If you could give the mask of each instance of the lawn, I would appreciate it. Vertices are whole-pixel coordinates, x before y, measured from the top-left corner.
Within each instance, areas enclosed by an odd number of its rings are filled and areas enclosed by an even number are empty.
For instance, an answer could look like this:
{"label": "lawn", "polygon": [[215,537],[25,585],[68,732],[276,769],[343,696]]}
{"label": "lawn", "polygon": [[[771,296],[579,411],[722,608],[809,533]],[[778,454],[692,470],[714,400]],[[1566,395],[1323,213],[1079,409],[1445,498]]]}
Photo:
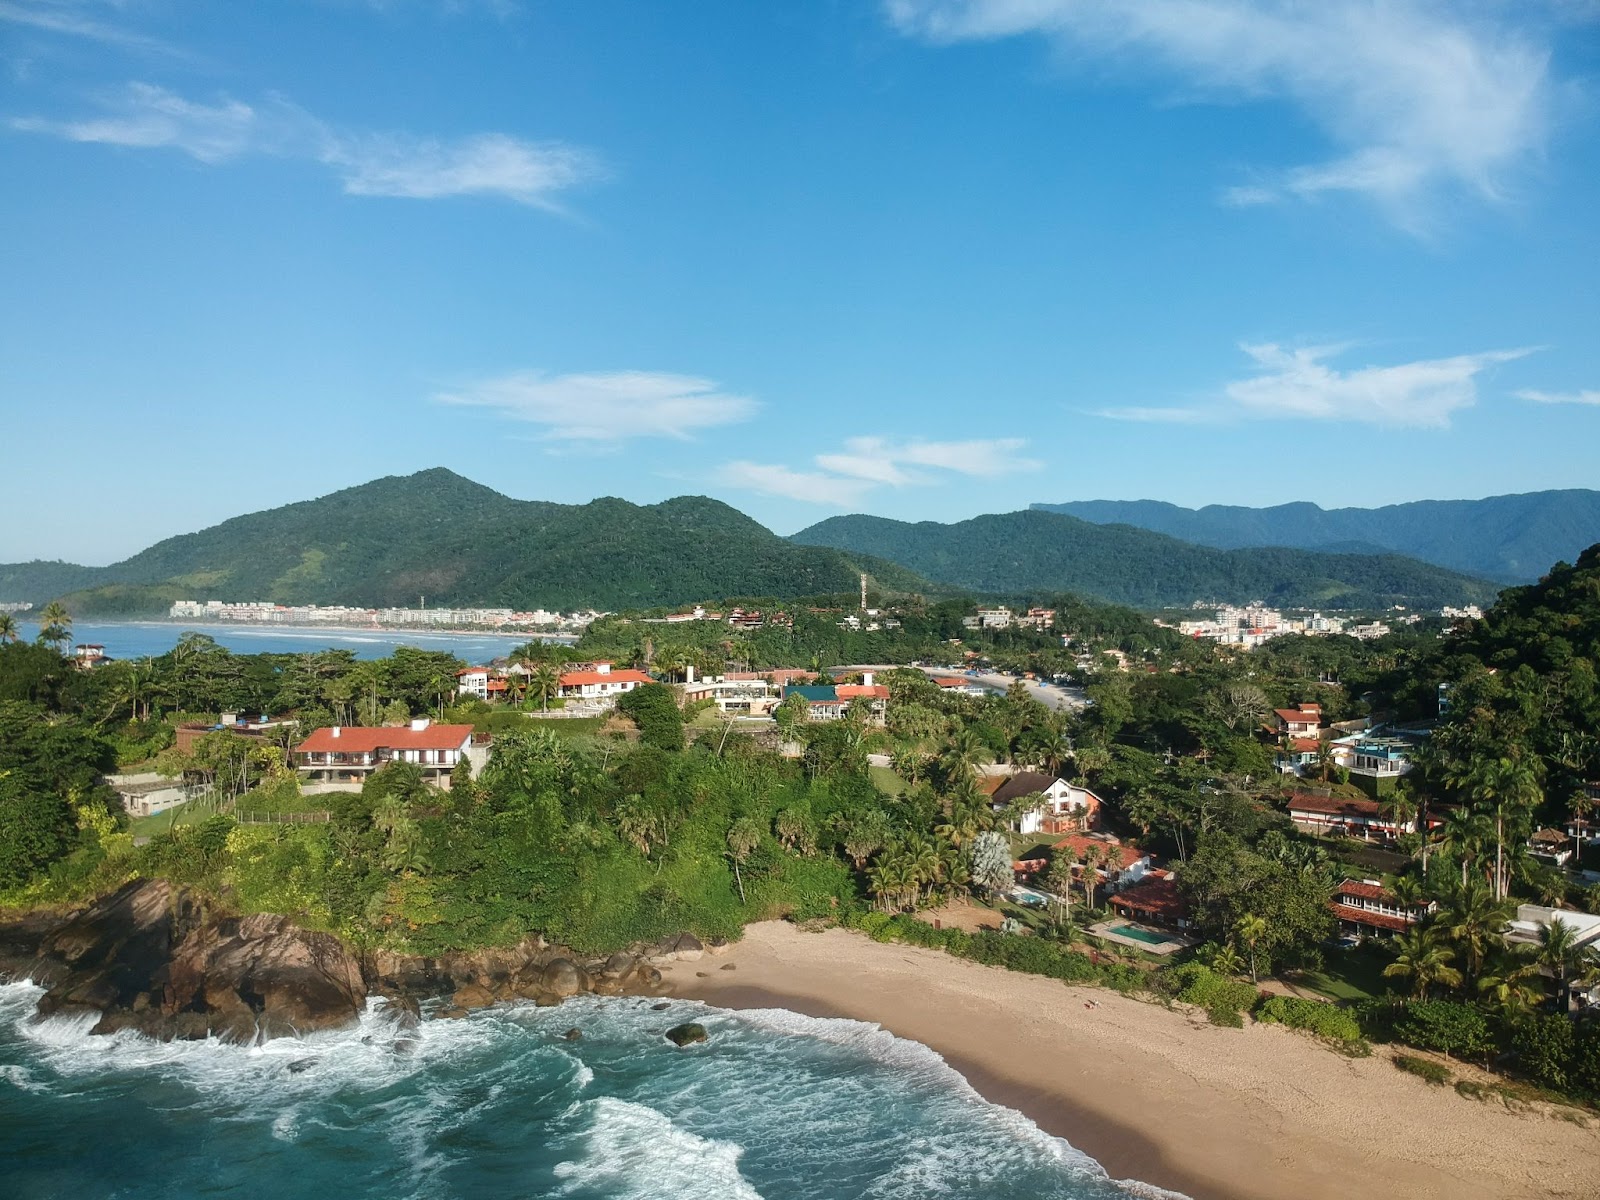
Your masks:
{"label": "lawn", "polygon": [[868,766],[869,778],[881,793],[892,796],[901,794],[908,790],[909,786],[892,768],[875,766]]}
{"label": "lawn", "polygon": [[1324,969],[1296,973],[1288,977],[1290,981],[1339,1002],[1354,1003],[1378,997],[1388,992],[1388,982],[1382,973],[1390,958],[1368,943],[1352,949],[1327,951]]}
{"label": "lawn", "polygon": [[134,837],[150,837],[167,831],[175,826],[185,826],[199,823],[215,813],[215,809],[208,806],[187,803],[150,816],[130,818],[129,831]]}

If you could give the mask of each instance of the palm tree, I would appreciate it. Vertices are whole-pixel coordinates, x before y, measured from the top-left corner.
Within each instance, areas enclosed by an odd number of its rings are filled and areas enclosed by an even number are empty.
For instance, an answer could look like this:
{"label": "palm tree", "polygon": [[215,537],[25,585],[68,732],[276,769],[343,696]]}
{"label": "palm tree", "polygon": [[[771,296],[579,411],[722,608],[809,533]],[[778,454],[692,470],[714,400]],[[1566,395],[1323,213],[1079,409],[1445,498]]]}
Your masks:
{"label": "palm tree", "polygon": [[1526,956],[1513,953],[1508,949],[1494,956],[1486,965],[1484,973],[1477,981],[1476,990],[1480,998],[1507,1013],[1519,1013],[1528,1009],[1539,993],[1531,981],[1538,976],[1538,964]]}
{"label": "palm tree", "polygon": [[[1583,836],[1584,828],[1600,803],[1600,799],[1587,787],[1580,787],[1571,800],[1569,806],[1575,831],[1574,844],[1574,865],[1580,864],[1584,840]],[[0,640],[3,640],[3,626],[4,616],[0,614]]]}
{"label": "palm tree", "polygon": [[54,646],[61,653],[63,644],[70,644],[72,617],[58,601],[51,601],[41,610],[38,642]]}
{"label": "palm tree", "polygon": [[1564,1013],[1570,1008],[1570,981],[1578,972],[1578,966],[1584,953],[1576,944],[1577,928],[1555,915],[1551,920],[1539,926],[1538,942],[1534,949],[1534,962],[1545,972],[1552,976],[1556,983],[1558,1010]]}
{"label": "palm tree", "polygon": [[1400,951],[1395,960],[1384,968],[1385,977],[1407,978],[1411,981],[1414,999],[1425,1000],[1432,986],[1458,987],[1462,980],[1461,972],[1450,965],[1455,953],[1441,944],[1434,930],[1427,927],[1414,927],[1399,938]]}
{"label": "palm tree", "polygon": [[1469,865],[1481,851],[1485,843],[1492,834],[1492,829],[1484,814],[1464,805],[1447,812],[1443,818],[1440,833],[1440,845],[1447,852],[1459,858],[1461,869],[1460,887],[1466,889]]}
{"label": "palm tree", "polygon": [[19,627],[14,616],[11,612],[0,612],[0,643],[13,643],[20,640]]}
{"label": "palm tree", "polygon": [[560,686],[560,673],[550,662],[541,662],[532,672],[528,680],[528,692],[539,699],[543,712],[548,713],[550,700],[559,694]]}
{"label": "palm tree", "polygon": [[1464,954],[1469,978],[1475,981],[1482,972],[1483,963],[1491,953],[1504,946],[1504,931],[1513,913],[1511,905],[1495,898],[1482,883],[1475,881],[1456,893],[1447,909],[1439,914],[1437,925],[1444,938]]}
{"label": "palm tree", "polygon": [[1495,860],[1493,887],[1496,898],[1504,898],[1509,890],[1505,851],[1507,819],[1533,810],[1542,799],[1537,766],[1527,759],[1504,757],[1471,762],[1457,778],[1476,805],[1493,816],[1494,826]]}
{"label": "palm tree", "polygon": [[1259,943],[1269,930],[1266,919],[1246,912],[1233,925],[1233,933],[1247,948],[1252,985],[1258,983],[1257,950]]}
{"label": "palm tree", "polygon": [[1397,877],[1389,889],[1401,911],[1406,912],[1420,905],[1425,899],[1424,891],[1421,881],[1414,876],[1406,875]]}
{"label": "palm tree", "polygon": [[952,777],[970,776],[973,768],[979,763],[989,758],[989,750],[974,731],[967,727],[963,727],[951,737],[941,758],[947,773]]}
{"label": "palm tree", "polygon": [[742,882],[741,865],[755,849],[760,840],[760,829],[754,820],[744,817],[736,820],[731,824],[726,837],[730,857],[733,861],[741,903],[745,903],[746,899]]}

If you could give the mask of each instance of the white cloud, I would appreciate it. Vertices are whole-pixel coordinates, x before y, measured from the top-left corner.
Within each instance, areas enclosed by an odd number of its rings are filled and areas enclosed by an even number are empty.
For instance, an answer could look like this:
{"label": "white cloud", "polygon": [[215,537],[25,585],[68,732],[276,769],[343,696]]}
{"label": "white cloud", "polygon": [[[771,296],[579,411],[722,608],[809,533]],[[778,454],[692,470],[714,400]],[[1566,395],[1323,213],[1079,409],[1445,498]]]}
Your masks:
{"label": "white cloud", "polygon": [[1107,419],[1143,423],[1203,424],[1213,422],[1216,418],[1215,414],[1202,410],[1177,407],[1135,407],[1102,409],[1091,414]]}
{"label": "white cloud", "polygon": [[1449,425],[1452,413],[1477,402],[1476,377],[1488,367],[1525,356],[1531,349],[1495,351],[1385,366],[1370,366],[1342,373],[1324,361],[1341,351],[1336,347],[1285,349],[1273,343],[1241,347],[1262,370],[1254,377],[1228,384],[1224,394],[1250,416],[1347,420],[1390,426],[1443,428]]}
{"label": "white cloud", "polygon": [[1508,6],[1477,0],[1447,6],[1434,0],[1313,3],[1288,0],[885,0],[889,18],[900,31],[936,44],[1031,35],[1044,36],[1069,59],[1107,62],[1131,74],[1157,74],[1175,81],[1186,93],[1235,100],[1279,99],[1294,104],[1318,126],[1337,153],[1323,162],[1272,170],[1223,194],[1230,204],[1256,204],[1343,191],[1370,194],[1405,224],[1421,224],[1419,208],[1441,185],[1465,189],[1486,198],[1500,198],[1506,178],[1542,147],[1550,119],[1549,38],[1539,6]]}
{"label": "white cloud", "polygon": [[1529,389],[1515,392],[1516,398],[1543,404],[1571,404],[1600,406],[1600,390],[1582,390],[1574,392],[1553,392]]}
{"label": "white cloud", "polygon": [[506,417],[545,426],[548,438],[563,440],[613,442],[642,437],[688,438],[696,430],[740,422],[752,416],[758,407],[753,399],[720,391],[716,382],[702,378],[657,372],[627,371],[555,375],[530,370],[492,379],[434,397],[439,403],[489,408]]}
{"label": "white cloud", "polygon": [[13,119],[12,128],[76,141],[139,148],[170,148],[210,165],[253,154],[313,160],[335,171],[348,194],[428,199],[468,195],[496,196],[527,205],[555,209],[557,194],[604,174],[595,156],[584,150],[556,142],[533,142],[498,133],[483,133],[452,141],[397,134],[369,134],[340,131],[275,95],[253,105],[226,98],[215,104],[197,103],[157,86],[135,82],[107,101],[103,115],[70,121],[31,117]]}
{"label": "white cloud", "polygon": [[12,3],[8,0],[0,0],[0,21],[31,28],[42,32],[82,38],[128,49],[173,54],[173,49],[158,40],[115,27],[86,14],[86,10],[101,6],[90,6],[65,0],[27,4]]}
{"label": "white cloud", "polygon": [[944,481],[951,474],[991,478],[1012,472],[1037,470],[1044,464],[1019,454],[1026,444],[1022,439],[1008,438],[940,442],[917,439],[901,443],[874,436],[847,439],[843,452],[819,454],[813,460],[818,472],[799,472],[784,466],[742,462],[726,464],[720,476],[727,485],[770,494],[844,507],[858,503],[869,490],[879,487],[931,486]]}
{"label": "white cloud", "polygon": [[842,508],[855,507],[873,486],[869,480],[846,478],[821,472],[801,472],[779,465],[740,461],[726,463],[718,472],[718,481],[730,487],[807,502]]}
{"label": "white cloud", "polygon": [[[1248,419],[1302,419],[1356,422],[1389,427],[1448,428],[1453,413],[1477,402],[1477,377],[1494,365],[1518,359],[1535,351],[1528,347],[1341,371],[1328,362],[1349,350],[1347,346],[1284,347],[1274,343],[1241,345],[1258,369],[1254,376],[1225,384],[1216,403],[1186,407],[1134,407],[1102,409],[1092,415],[1121,421],[1196,425]],[[1519,393],[1532,400],[1542,394]]]}

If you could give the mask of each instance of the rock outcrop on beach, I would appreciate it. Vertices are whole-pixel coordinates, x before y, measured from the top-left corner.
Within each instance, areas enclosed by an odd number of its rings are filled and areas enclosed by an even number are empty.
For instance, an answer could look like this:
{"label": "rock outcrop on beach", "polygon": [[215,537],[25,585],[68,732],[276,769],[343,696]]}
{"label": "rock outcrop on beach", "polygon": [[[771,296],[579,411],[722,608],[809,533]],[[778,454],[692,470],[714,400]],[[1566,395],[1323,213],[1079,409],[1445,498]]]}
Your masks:
{"label": "rock outcrop on beach", "polygon": [[663,980],[653,961],[697,960],[707,949],[690,933],[595,960],[532,936],[513,946],[446,953],[436,957],[409,956],[381,950],[360,957],[332,934],[302,929],[287,917],[269,914],[237,916],[221,912],[196,892],[159,880],[134,882],[79,911],[65,914],[33,913],[0,927],[0,978],[29,978],[47,989],[38,1006],[40,1016],[96,1013],[95,1034],[128,1029],[163,1040],[217,1037],[245,1042],[355,1024],[369,995],[380,995],[414,1019],[424,1002],[444,1000],[438,1015],[455,1016],[502,1001],[529,1000],[546,1007],[576,995],[656,994]]}
{"label": "rock outcrop on beach", "polygon": [[267,914],[239,917],[213,913],[197,895],[160,880],[134,882],[80,912],[49,922],[31,918],[24,929],[12,925],[0,938],[0,971],[30,978],[47,989],[37,1008],[41,1016],[97,1013],[96,1034],[128,1029],[165,1040],[216,1036],[241,1042],[354,1024],[364,1006],[367,992],[358,960],[332,935],[300,929],[286,918]]}

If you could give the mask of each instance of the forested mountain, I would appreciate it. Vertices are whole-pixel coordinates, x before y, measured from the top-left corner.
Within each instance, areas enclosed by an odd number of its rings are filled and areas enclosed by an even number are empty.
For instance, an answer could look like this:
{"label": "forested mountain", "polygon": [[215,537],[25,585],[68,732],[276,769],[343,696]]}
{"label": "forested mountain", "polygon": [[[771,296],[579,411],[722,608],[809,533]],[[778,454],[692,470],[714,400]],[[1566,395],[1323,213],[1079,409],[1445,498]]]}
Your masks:
{"label": "forested mountain", "polygon": [[856,589],[863,569],[885,590],[923,590],[926,584],[902,568],[827,549],[794,545],[725,504],[703,497],[681,497],[646,507],[607,497],[580,506],[514,500],[446,470],[434,469],[403,477],[389,477],[309,501],[239,517],[200,532],[167,539],[122,562],[98,569],[52,563],[0,566],[10,599],[44,601],[72,588],[67,604],[78,614],[156,612],[180,597],[355,605],[415,605],[425,595],[430,604],[529,607],[642,607],[732,596],[793,596]]}
{"label": "forested mountain", "polygon": [[1337,608],[1380,607],[1396,603],[1425,607],[1491,599],[1497,589],[1492,584],[1401,556],[1321,553],[1273,547],[1227,550],[1199,546],[1129,526],[1104,526],[1062,515],[1032,510],[980,517],[949,525],[926,522],[913,524],[863,515],[830,518],[793,536],[793,541],[890,559],[938,583],[990,593],[1013,594],[1028,591],[1066,591],[1138,607],[1179,606],[1198,600],[1241,601],[1260,599],[1281,605]]}
{"label": "forested mountain", "polygon": [[1600,491],[1572,489],[1490,497],[1478,500],[1423,501],[1372,508],[1324,509],[1306,502],[1260,508],[1211,505],[1196,510],[1156,501],[1085,501],[1031,506],[1036,510],[1068,515],[1099,524],[1126,524],[1215,548],[1281,546],[1339,552],[1399,553],[1457,571],[1507,582],[1528,582],[1539,578],[1555,561],[1571,561],[1581,550],[1600,540]]}

